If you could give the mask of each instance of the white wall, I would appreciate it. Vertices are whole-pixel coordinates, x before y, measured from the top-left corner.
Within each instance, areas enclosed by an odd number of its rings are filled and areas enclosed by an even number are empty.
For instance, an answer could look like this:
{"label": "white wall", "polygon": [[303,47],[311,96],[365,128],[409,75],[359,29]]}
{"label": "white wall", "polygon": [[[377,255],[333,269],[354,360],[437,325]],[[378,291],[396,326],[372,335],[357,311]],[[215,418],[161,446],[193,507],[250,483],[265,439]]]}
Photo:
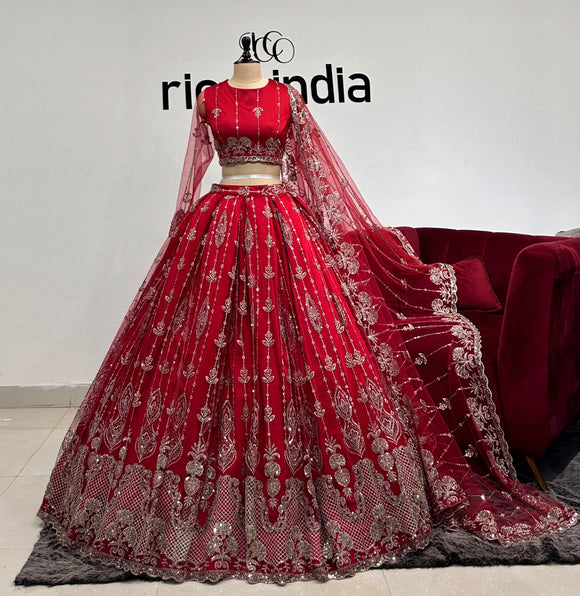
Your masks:
{"label": "white wall", "polygon": [[1,250],[0,309],[0,386],[91,381],[127,308],[166,235],[175,202],[190,117],[182,103],[168,111],[161,110],[161,83],[191,73],[193,81],[208,77],[219,81],[230,75],[240,33],[277,30],[293,41],[297,53],[291,64],[278,66],[282,74],[314,75],[323,72],[326,63],[371,77],[372,103],[309,104],[370,203],[384,223],[489,229],[549,234],[580,224],[580,5],[573,0],[440,0],[370,1],[214,2],[131,0],[80,1],[76,0],[4,0],[0,28],[0,108],[3,120],[0,141]]}

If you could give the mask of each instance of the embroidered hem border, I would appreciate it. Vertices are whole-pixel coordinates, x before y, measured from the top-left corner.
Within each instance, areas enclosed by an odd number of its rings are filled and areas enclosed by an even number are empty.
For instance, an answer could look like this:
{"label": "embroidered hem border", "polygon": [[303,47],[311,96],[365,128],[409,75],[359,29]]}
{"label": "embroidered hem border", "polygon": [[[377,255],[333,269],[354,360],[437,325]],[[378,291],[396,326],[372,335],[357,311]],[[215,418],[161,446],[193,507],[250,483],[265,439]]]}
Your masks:
{"label": "embroidered hem border", "polygon": [[252,584],[257,583],[263,583],[284,585],[291,582],[316,580],[322,582],[334,579],[341,579],[351,577],[357,573],[398,561],[407,554],[413,551],[426,548],[430,542],[429,535],[418,537],[392,553],[387,553],[346,566],[337,570],[329,571],[321,566],[309,572],[295,574],[283,572],[268,574],[258,572],[229,570],[221,571],[185,572],[178,569],[152,567],[144,564],[115,557],[69,539],[65,531],[54,516],[42,511],[37,515],[53,528],[60,542],[66,547],[72,549],[90,562],[97,562],[120,569],[135,575],[140,575],[144,574],[152,578],[182,582],[191,580],[215,583],[224,579],[236,579],[245,580]]}

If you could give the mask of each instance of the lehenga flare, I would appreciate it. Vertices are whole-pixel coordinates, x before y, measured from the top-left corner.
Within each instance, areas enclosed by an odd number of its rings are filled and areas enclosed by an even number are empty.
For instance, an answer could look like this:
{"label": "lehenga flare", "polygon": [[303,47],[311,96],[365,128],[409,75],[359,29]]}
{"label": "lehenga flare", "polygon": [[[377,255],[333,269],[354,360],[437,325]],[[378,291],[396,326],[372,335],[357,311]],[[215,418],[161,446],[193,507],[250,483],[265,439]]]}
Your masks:
{"label": "lehenga flare", "polygon": [[[517,480],[481,362],[480,333],[457,311],[453,267],[422,264],[399,233],[380,226],[294,88],[270,80],[262,89],[234,89],[226,81],[205,90],[206,120],[195,109],[176,210],[166,241],[131,306],[62,445],[39,515],[53,526],[62,542],[92,558],[137,573],[177,580],[216,580],[231,577],[263,582],[338,578],[391,561],[427,544],[434,523],[507,544],[569,527],[577,521],[577,513]],[[282,165],[283,183],[265,186],[214,186],[202,197],[200,183],[216,147],[222,164],[257,161]]]}

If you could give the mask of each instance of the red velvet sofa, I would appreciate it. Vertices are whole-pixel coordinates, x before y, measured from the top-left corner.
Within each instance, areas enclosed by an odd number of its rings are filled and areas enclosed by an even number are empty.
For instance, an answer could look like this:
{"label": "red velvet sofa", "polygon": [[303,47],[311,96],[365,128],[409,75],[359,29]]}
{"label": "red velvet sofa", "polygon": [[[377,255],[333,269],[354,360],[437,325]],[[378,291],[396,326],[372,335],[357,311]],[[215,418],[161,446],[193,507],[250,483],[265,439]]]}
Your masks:
{"label": "red velvet sofa", "polygon": [[424,263],[444,262],[453,264],[468,257],[477,256],[483,261],[492,287],[501,303],[495,312],[475,309],[459,310],[473,322],[481,332],[484,364],[511,449],[529,457],[541,457],[560,432],[580,414],[580,238],[567,238],[453,229],[400,227]]}

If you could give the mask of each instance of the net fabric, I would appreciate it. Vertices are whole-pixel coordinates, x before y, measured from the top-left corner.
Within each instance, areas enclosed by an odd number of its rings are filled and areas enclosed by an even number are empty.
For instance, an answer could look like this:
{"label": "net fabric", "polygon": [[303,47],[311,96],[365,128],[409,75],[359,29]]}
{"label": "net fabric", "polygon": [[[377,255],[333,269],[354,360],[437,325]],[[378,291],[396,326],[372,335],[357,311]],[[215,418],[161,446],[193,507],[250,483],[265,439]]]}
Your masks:
{"label": "net fabric", "polygon": [[129,307],[127,312],[112,342],[112,346],[119,345],[119,339],[127,332],[127,327],[133,321],[137,307],[144,297],[145,290],[151,286],[152,277],[157,270],[159,263],[164,262],[167,258],[171,242],[171,238],[175,236],[180,223],[186,213],[193,210],[201,195],[202,181],[213,159],[214,153],[213,141],[210,129],[202,119],[197,104],[194,104],[184,161],[181,174],[176,207],[170,226],[168,237],[162,245]]}
{"label": "net fabric", "polygon": [[62,542],[79,547],[92,557],[140,573],[176,579],[215,580],[231,576],[267,582],[340,577],[376,565],[426,544],[432,524],[440,522],[506,544],[567,527],[576,521],[576,513],[516,481],[481,363],[481,346],[477,330],[455,312],[452,269],[422,264],[394,231],[382,230],[297,93],[288,87],[293,115],[286,142],[283,186],[236,187],[216,185],[202,198],[201,181],[214,153],[210,128],[194,109],[176,209],[166,241],[138,293],[63,444],[39,515],[54,525]]}
{"label": "net fabric", "polygon": [[[513,520],[521,516],[519,531],[529,532],[527,525],[534,517],[533,507],[538,506],[539,516],[533,524],[541,531],[541,516],[553,514],[553,501],[515,481],[515,472],[482,363],[480,334],[471,322],[457,313],[455,276],[451,264],[423,264],[399,231],[382,226],[365,201],[338,155],[310,113],[301,96],[293,87],[289,87],[293,113],[293,119],[284,168],[284,179],[297,195],[303,197],[319,223],[333,256],[337,273],[341,277],[343,294],[348,298],[383,372],[386,387],[394,387],[402,418],[410,419],[409,432],[415,431],[419,446],[427,446],[424,463],[427,469],[434,467],[442,477],[454,477],[466,496],[463,506],[448,523],[454,526],[468,528],[505,543],[518,539],[517,532],[494,522],[494,531],[483,531],[481,520],[509,514]],[[434,504],[441,488],[430,485]],[[576,518],[569,509],[565,516]]]}
{"label": "net fabric", "polygon": [[[380,282],[381,298],[395,315],[404,316],[450,312],[456,312],[456,291],[453,267],[443,263],[428,265],[421,262],[409,244],[397,230],[385,228],[376,217],[364,199],[338,155],[312,116],[299,93],[291,86],[290,96],[293,107],[293,124],[286,151],[283,178],[294,190],[297,195],[304,198],[320,223],[329,244],[338,255],[343,254],[343,268],[350,274],[348,264],[352,267],[355,260],[368,264],[366,270],[359,275],[372,275]],[[348,243],[357,251],[354,255]],[[349,254],[343,253],[348,248]]]}
{"label": "net fabric", "polygon": [[[431,517],[416,451],[401,428],[389,396],[380,394],[377,365],[366,357],[365,344],[335,278],[327,268],[314,217],[281,187],[215,187],[180,219],[164,259],[160,262],[123,335],[105,361],[68,435],[51,477],[41,515],[55,527],[62,542],[79,547],[92,557],[116,563],[127,569],[180,580],[189,578],[214,580],[229,576],[269,582],[344,577],[425,544],[431,528]],[[365,401],[352,399],[363,385],[373,390]],[[319,364],[316,352],[326,352],[327,357]]]}
{"label": "net fabric", "polygon": [[[395,397],[399,413],[424,460],[426,468],[434,467],[440,477],[455,476],[466,497],[455,519],[447,519],[448,524],[478,532],[486,537],[508,543],[545,530],[547,521],[543,517],[559,510],[557,527],[577,522],[576,515],[516,480],[512,461],[482,363],[480,334],[471,322],[457,313],[455,276],[451,264],[423,264],[400,232],[382,225],[365,201],[340,158],[311,114],[299,93],[288,84],[292,116],[282,167],[282,179],[287,189],[309,209],[325,241],[333,267],[342,284],[341,289],[350,304],[376,358],[387,390]],[[188,173],[203,168],[205,151],[211,151],[210,132],[200,133],[199,127],[207,126],[194,114],[190,139],[197,143],[188,153],[198,164],[186,160],[177,211],[189,205],[188,196],[196,196],[196,186],[187,182],[197,180]],[[510,517],[521,535],[507,524],[504,531],[500,522],[488,523],[496,517],[494,507],[502,517]],[[442,488],[430,485],[433,505],[441,501]]]}

